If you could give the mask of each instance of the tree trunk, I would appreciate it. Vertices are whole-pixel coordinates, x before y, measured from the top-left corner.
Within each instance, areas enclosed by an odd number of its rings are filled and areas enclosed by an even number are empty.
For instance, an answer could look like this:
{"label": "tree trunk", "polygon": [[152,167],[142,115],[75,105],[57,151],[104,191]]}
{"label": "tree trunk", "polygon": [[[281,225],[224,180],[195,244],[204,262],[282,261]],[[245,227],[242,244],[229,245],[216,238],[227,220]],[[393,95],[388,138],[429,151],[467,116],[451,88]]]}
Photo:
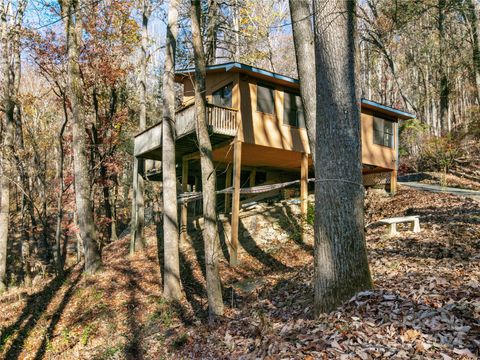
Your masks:
{"label": "tree trunk", "polygon": [[234,61],[236,62],[240,62],[240,12],[239,7],[238,0],[234,0],[233,7],[233,29],[235,37],[234,44]]}
{"label": "tree trunk", "polygon": [[314,261],[315,309],[317,313],[330,311],[359,291],[371,288],[372,284],[367,257],[364,233],[364,189],[362,183],[362,174],[360,128],[360,100],[357,96],[356,80],[356,38],[355,1],[347,0],[316,0],[314,6],[317,100],[316,150],[315,223],[314,231],[315,241],[315,250]]}
{"label": "tree trunk", "polygon": [[31,194],[29,183],[29,175],[24,164],[24,152],[25,148],[24,143],[23,133],[21,104],[18,96],[20,87],[21,75],[21,54],[20,50],[21,32],[25,8],[26,8],[26,1],[20,1],[16,16],[15,29],[13,39],[13,46],[12,46],[14,66],[13,70],[14,82],[14,90],[12,95],[14,103],[15,139],[14,140],[15,146],[13,155],[15,159],[16,167],[20,177],[20,180],[23,190],[21,198],[21,204],[22,250],[22,256],[23,278],[24,282],[28,287],[31,283],[31,276],[30,263],[32,235],[27,229],[29,228],[28,207],[33,213],[33,203],[27,194]]}
{"label": "tree trunk", "polygon": [[70,96],[72,115],[72,126],[75,186],[75,193],[77,216],[80,234],[83,244],[85,264],[84,271],[89,274],[97,272],[101,267],[101,257],[98,245],[96,231],[93,220],[93,211],[92,202],[90,196],[90,187],[87,158],[86,150],[85,127],[85,116],[83,106],[83,93],[79,63],[79,43],[81,39],[82,29],[82,17],[80,13],[83,5],[81,0],[69,0],[67,10],[66,27],[68,39],[68,88]]}
{"label": "tree trunk", "polygon": [[181,289],[179,263],[179,238],[177,204],[176,177],[175,160],[175,90],[174,83],[175,61],[176,42],[178,31],[178,12],[179,4],[178,0],[171,0],[168,15],[165,61],[164,78],[164,113],[162,125],[162,165],[163,187],[163,227],[164,249],[164,296],[170,299],[179,300],[182,296]]}
{"label": "tree trunk", "polygon": [[311,95],[316,93],[315,77],[311,75],[315,73],[315,56],[314,39],[311,18],[311,13],[310,8],[311,0],[289,0],[292,26],[297,65],[298,76],[300,80],[300,89],[306,122],[306,126],[310,149],[314,165],[315,163],[315,143],[316,97]]}
{"label": "tree trunk", "polygon": [[218,5],[217,0],[210,0],[208,12],[208,16],[207,37],[207,45],[206,62],[209,66],[215,64],[216,60],[216,51],[217,45],[216,47],[217,37],[217,21]]}
{"label": "tree trunk", "polygon": [[[146,85],[147,79],[147,70],[148,24],[151,11],[151,4],[150,0],[143,0],[143,6],[142,21],[141,44],[140,73],[139,75],[140,85],[139,131],[145,130],[147,117],[146,113],[147,93]],[[145,247],[144,228],[145,223],[144,214],[145,213],[144,206],[144,178],[136,172],[134,172],[134,187],[132,223],[132,234],[130,250],[131,253],[138,249],[142,249]],[[138,162],[144,160],[136,159],[135,158],[137,171],[139,166]]]}
{"label": "tree trunk", "polygon": [[55,254],[57,274],[63,275],[64,257],[62,253],[61,244],[62,224],[63,212],[63,208],[62,204],[64,188],[64,177],[63,172],[64,160],[63,141],[63,137],[68,120],[68,115],[66,101],[65,96],[63,99],[64,119],[58,135],[58,148],[57,171],[57,179],[59,183],[59,192],[57,198],[57,219],[55,237]]}
{"label": "tree trunk", "polygon": [[212,157],[212,147],[209,136],[206,118],[206,89],[205,85],[206,69],[206,63],[201,34],[201,28],[200,24],[201,18],[200,0],[193,0],[191,8],[192,40],[195,63],[195,106],[196,132],[200,155],[203,201],[204,228],[203,233],[205,257],[207,290],[209,309],[209,314],[211,319],[224,314],[221,284],[218,265],[218,260],[220,249],[216,209],[216,175]]}
{"label": "tree trunk", "polygon": [[473,68],[475,77],[476,91],[477,102],[480,106],[480,47],[479,42],[480,30],[480,26],[478,18],[478,15],[480,11],[480,6],[477,0],[469,0],[468,5],[468,10],[467,17],[469,20],[470,30],[472,41],[472,52]]}
{"label": "tree trunk", "polygon": [[10,192],[10,181],[12,177],[11,164],[12,158],[13,138],[15,129],[14,124],[14,103],[11,96],[13,92],[13,85],[10,68],[10,54],[8,37],[9,37],[7,21],[7,10],[2,2],[0,10],[1,40],[1,69],[3,76],[3,85],[2,104],[4,109],[3,124],[3,137],[2,150],[0,153],[0,248],[0,293],[6,289],[7,285],[6,279],[7,261],[7,249],[9,230]]}
{"label": "tree trunk", "polygon": [[441,136],[448,132],[449,93],[449,83],[446,68],[445,70],[446,65],[444,61],[445,51],[445,33],[444,26],[445,14],[446,0],[438,0],[438,22],[439,44],[439,57],[440,65],[439,63],[440,91],[440,130]]}

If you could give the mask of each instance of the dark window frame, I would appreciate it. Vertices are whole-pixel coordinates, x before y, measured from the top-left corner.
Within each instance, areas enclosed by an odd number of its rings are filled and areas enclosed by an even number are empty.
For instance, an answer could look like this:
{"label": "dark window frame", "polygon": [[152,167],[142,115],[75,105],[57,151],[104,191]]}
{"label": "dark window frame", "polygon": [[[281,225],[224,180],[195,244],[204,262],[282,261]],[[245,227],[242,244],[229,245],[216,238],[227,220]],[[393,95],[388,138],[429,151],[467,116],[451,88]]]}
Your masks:
{"label": "dark window frame", "polygon": [[[293,127],[293,128],[304,129],[306,128],[305,123],[305,116],[301,96],[299,93],[286,91],[283,91],[284,95],[283,106],[283,125]],[[295,97],[294,106],[292,106],[291,97],[293,96]],[[293,120],[291,116],[293,113],[293,111],[295,111],[296,116]],[[288,98],[290,101],[290,105],[286,106]]]}
{"label": "dark window frame", "polygon": [[[386,147],[392,149],[395,147],[395,124],[397,122],[393,119],[384,115],[377,114],[373,113],[373,143],[376,145]],[[386,123],[388,126],[386,127]]]}
{"label": "dark window frame", "polygon": [[[256,86],[256,90],[257,94],[256,99],[256,111],[264,114],[269,115],[275,116],[276,114],[275,96],[276,88],[270,85],[263,83],[257,83]],[[259,100],[260,98],[259,93],[259,89],[260,87],[271,90],[272,106],[271,112],[263,111],[268,109],[260,109],[261,104],[259,104]]]}

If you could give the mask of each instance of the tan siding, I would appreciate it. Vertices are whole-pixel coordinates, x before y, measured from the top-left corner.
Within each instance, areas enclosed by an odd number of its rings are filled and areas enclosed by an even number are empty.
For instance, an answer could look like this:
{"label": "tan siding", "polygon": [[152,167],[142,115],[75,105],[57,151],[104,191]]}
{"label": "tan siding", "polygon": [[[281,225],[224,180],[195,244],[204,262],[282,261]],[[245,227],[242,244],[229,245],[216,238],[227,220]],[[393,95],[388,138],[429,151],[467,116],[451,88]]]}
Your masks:
{"label": "tan siding", "polygon": [[[233,73],[230,72],[226,73],[211,73],[207,75],[206,81],[206,85],[207,99],[211,101],[211,94],[215,91],[224,86],[232,82],[236,83],[235,82],[238,78],[238,73]],[[193,86],[194,76],[192,73],[192,78],[185,78],[183,83],[184,85],[183,99],[183,103],[187,103],[194,100],[194,90]],[[232,105],[235,104],[235,97],[239,95],[234,92],[233,93]]]}
{"label": "tan siding", "polygon": [[[373,113],[368,110],[363,110],[361,115],[362,123],[362,163],[377,166],[388,169],[395,169],[395,143],[393,148],[377,145],[373,143]],[[398,124],[394,123],[394,134]]]}
{"label": "tan siding", "polygon": [[[238,138],[245,143],[298,152],[305,152],[310,153],[306,130],[296,128],[283,124],[283,104],[285,88],[277,85],[275,91],[275,114],[266,114],[256,111],[257,95],[257,79],[233,72],[226,73],[209,73],[206,81],[207,97],[210,101],[212,92],[229,83],[234,82],[233,92],[232,107],[239,110],[238,115],[239,129]],[[389,169],[395,169],[395,149],[373,144],[373,114],[371,110],[362,109],[361,121],[362,149],[362,163]],[[193,87],[192,80],[187,78],[184,82],[184,104],[193,101]],[[272,166],[282,167],[282,159],[280,155],[278,159],[272,159]],[[291,88],[295,91],[299,89]]]}
{"label": "tan siding", "polygon": [[247,80],[241,80],[241,88],[243,123],[245,142],[253,144],[287,150],[291,150],[299,152],[309,152],[307,134],[305,129],[300,129],[283,124],[283,110],[284,90],[275,88],[275,110],[274,114],[267,114],[256,111],[257,97],[257,83],[252,79]]}

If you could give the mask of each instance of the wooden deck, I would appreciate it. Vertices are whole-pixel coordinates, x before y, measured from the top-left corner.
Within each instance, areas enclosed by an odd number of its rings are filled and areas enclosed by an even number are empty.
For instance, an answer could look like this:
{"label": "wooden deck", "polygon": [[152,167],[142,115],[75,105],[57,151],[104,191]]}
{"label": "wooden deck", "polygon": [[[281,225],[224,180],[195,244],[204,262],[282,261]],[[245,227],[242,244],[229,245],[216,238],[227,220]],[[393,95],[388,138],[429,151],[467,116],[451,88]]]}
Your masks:
{"label": "wooden deck", "polygon": [[[237,131],[237,110],[208,104],[207,107],[207,122],[211,136],[212,146],[235,136]],[[181,109],[176,112],[175,126],[176,134],[176,157],[180,159],[183,155],[197,151],[195,129],[195,108],[192,104]],[[134,156],[142,158],[156,160],[161,160],[162,123],[161,121],[136,135],[134,141]]]}

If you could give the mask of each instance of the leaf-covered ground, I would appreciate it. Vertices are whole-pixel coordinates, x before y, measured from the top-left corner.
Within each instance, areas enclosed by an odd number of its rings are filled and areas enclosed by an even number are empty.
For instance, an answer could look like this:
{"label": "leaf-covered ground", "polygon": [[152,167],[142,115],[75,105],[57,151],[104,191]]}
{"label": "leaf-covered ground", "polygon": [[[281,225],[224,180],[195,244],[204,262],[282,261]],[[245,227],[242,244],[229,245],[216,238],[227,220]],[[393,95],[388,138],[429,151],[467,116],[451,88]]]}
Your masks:
{"label": "leaf-covered ground", "polygon": [[[241,266],[232,270],[224,259],[221,268],[226,310],[225,318],[210,325],[207,320],[201,242],[198,236],[192,240],[195,245],[182,247],[181,268],[186,300],[179,304],[169,304],[162,299],[160,267],[157,262],[156,229],[149,228],[151,243],[144,254],[128,257],[128,237],[104,249],[105,270],[100,274],[90,277],[81,276],[79,267],[72,268],[65,280],[52,280],[30,289],[14,289],[0,298],[0,356],[5,358],[114,359],[202,358],[369,359],[374,358],[423,359],[476,358],[480,354],[480,204],[472,200],[445,194],[425,193],[402,188],[394,198],[369,193],[366,203],[367,243],[375,289],[359,294],[334,312],[314,319],[312,309],[312,241],[310,233],[302,242],[295,210],[287,203],[261,207],[244,214],[241,236]],[[385,228],[375,222],[384,217],[420,214],[422,231],[416,234],[402,228],[398,236],[390,238],[385,235]]]}

